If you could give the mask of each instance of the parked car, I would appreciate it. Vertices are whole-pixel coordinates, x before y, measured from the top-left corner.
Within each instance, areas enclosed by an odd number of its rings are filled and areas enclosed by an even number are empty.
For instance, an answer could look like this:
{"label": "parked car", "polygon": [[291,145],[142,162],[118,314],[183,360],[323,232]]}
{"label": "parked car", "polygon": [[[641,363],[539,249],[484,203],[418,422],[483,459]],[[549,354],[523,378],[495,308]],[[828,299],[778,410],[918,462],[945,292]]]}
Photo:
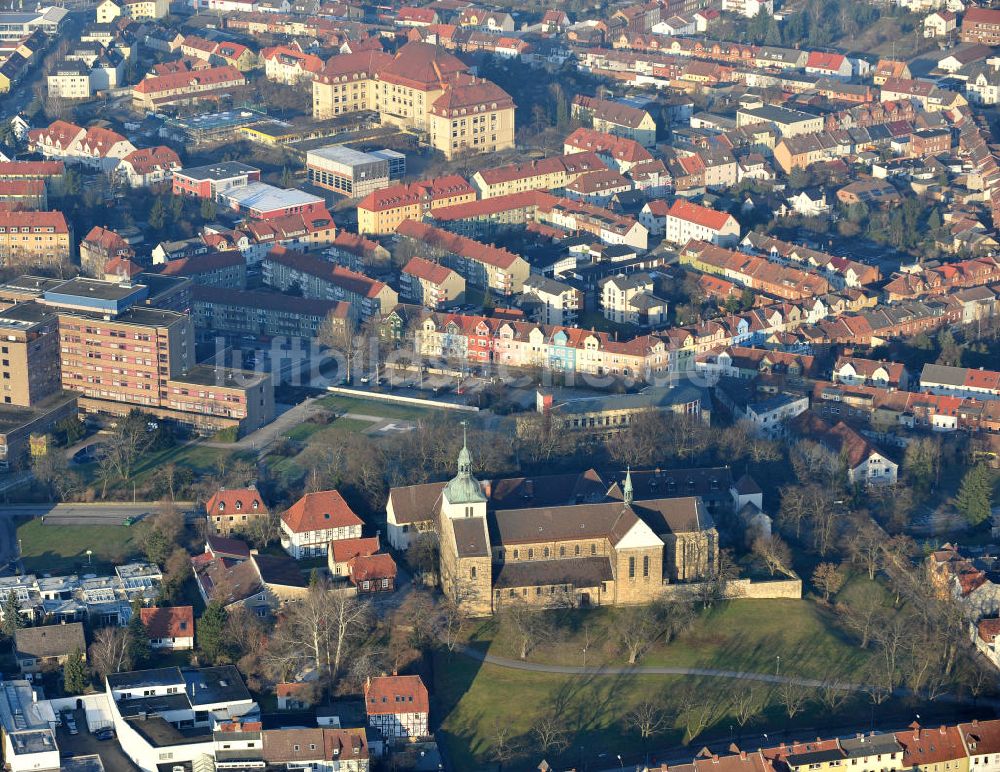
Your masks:
{"label": "parked car", "polygon": [[113,729],[109,727],[104,727],[94,731],[93,736],[100,741],[107,741],[115,738],[115,733]]}

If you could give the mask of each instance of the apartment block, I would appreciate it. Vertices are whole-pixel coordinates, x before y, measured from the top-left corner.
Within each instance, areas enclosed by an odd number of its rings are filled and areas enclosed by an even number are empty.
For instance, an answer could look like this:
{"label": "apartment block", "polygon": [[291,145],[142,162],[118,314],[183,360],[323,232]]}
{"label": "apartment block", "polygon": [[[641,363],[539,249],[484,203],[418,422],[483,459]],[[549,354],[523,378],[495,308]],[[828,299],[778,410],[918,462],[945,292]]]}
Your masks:
{"label": "apartment block", "polygon": [[63,214],[55,211],[34,212],[26,211],[0,211],[0,264],[38,264],[51,265],[68,262],[70,258],[70,228]]}

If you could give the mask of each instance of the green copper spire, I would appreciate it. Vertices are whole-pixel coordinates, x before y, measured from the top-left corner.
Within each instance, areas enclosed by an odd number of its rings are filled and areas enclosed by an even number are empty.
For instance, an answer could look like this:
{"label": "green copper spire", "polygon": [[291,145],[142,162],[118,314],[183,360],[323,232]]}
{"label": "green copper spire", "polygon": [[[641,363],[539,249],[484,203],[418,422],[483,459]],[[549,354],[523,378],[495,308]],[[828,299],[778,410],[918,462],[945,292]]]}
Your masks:
{"label": "green copper spire", "polygon": [[450,504],[462,504],[481,503],[486,501],[479,482],[472,476],[472,461],[467,442],[467,426],[463,420],[463,446],[458,456],[458,474],[448,482],[444,490],[444,494]]}

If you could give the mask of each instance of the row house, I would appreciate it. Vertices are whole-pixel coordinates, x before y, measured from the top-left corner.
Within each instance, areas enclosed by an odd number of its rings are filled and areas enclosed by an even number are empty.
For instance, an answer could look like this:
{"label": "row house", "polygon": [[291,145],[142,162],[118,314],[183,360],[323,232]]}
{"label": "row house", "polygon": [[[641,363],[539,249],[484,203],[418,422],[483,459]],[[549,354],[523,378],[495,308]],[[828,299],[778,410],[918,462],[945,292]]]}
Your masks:
{"label": "row house", "polygon": [[487,238],[499,231],[507,230],[512,227],[529,225],[534,222],[539,209],[549,209],[557,203],[559,199],[543,191],[537,190],[498,196],[435,210],[432,220],[437,225],[445,229],[474,238]]}
{"label": "row house", "polygon": [[233,232],[231,241],[220,240],[216,247],[220,249],[237,249],[244,254],[249,264],[259,264],[270,250],[277,246],[298,250],[311,251],[334,245],[338,235],[332,218],[326,210],[317,213],[301,214],[290,214],[269,219],[248,219]]}
{"label": "row house", "polygon": [[134,86],[132,90],[132,101],[135,108],[142,111],[152,111],[167,105],[179,105],[192,104],[201,100],[215,100],[241,92],[248,82],[241,71],[229,65],[224,65],[194,72],[181,72],[147,78]]}
{"label": "row house", "polygon": [[110,172],[128,155],[136,150],[135,146],[124,137],[111,130],[95,126],[86,129],[65,121],[57,120],[44,129],[33,129],[28,132],[29,151],[40,153],[46,159],[56,159],[68,162],[80,163]]}
{"label": "row house", "polygon": [[1000,399],[1000,372],[982,369],[966,368],[932,364],[925,364],[920,375],[920,389],[933,394],[941,394],[987,400]]}
{"label": "row house", "polygon": [[457,205],[477,200],[476,189],[466,180],[458,175],[447,176],[413,183],[401,183],[371,192],[358,202],[357,208],[359,233],[380,235],[393,233],[400,224],[408,220],[421,220],[437,208]]}
{"label": "row house", "polygon": [[938,295],[947,293],[954,289],[975,287],[987,285],[1000,281],[1000,263],[995,257],[981,257],[898,274],[884,286],[885,295],[890,302],[920,297],[926,295]]}
{"label": "row house", "polygon": [[880,281],[881,273],[877,267],[778,239],[752,230],[742,241],[740,245],[743,250],[766,257],[774,261],[787,261],[818,270],[837,288],[850,287],[863,287]]}
{"label": "row house", "polygon": [[[670,367],[670,354],[666,342],[657,336],[645,335],[626,340],[618,340],[606,333],[566,327],[457,314],[431,314],[426,315],[417,325],[414,340],[415,351],[422,356],[462,361],[474,364],[491,363],[516,367],[535,367],[567,373],[610,374],[632,377],[641,376],[653,377],[667,373]],[[396,310],[387,321],[390,327],[402,329],[401,310]]]}
{"label": "row house", "polygon": [[482,243],[422,222],[407,220],[400,224],[396,230],[398,234],[429,250],[432,256],[438,257],[449,268],[461,275],[466,283],[486,289],[505,297],[520,293],[530,273],[530,266],[524,258],[505,249]]}
{"label": "row house", "polygon": [[386,313],[398,303],[398,293],[388,285],[346,268],[328,262],[322,259],[283,247],[278,245],[269,251],[263,262],[263,282],[283,292],[295,288],[300,289],[304,298],[340,301],[350,303],[357,322],[374,315]]}
{"label": "row house", "polygon": [[648,233],[645,227],[637,220],[631,217],[614,213],[606,209],[583,202],[563,198],[536,209],[536,221],[570,231],[590,233],[608,245],[623,244],[644,251],[648,248]]}
{"label": "row house", "polygon": [[475,188],[481,200],[535,190],[558,191],[563,189],[582,175],[597,171],[607,170],[607,165],[592,151],[587,151],[480,170],[473,175],[470,181]]}
{"label": "row house", "polygon": [[831,289],[828,281],[821,276],[794,268],[779,265],[762,258],[699,241],[694,241],[687,243],[679,255],[682,264],[691,265],[694,269],[706,273],[718,274],[745,287],[785,300],[797,300],[825,294]]}

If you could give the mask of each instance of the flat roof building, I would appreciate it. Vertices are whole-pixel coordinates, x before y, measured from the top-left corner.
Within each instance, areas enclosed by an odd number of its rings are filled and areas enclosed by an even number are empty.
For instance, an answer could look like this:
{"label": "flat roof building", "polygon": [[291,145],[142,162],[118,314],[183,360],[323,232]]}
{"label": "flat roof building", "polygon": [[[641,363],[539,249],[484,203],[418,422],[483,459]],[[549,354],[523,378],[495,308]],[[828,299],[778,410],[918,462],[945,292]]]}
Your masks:
{"label": "flat roof building", "polygon": [[314,184],[349,197],[362,197],[374,191],[388,187],[390,183],[389,163],[387,159],[339,145],[334,145],[307,151],[306,164],[309,180]]}

